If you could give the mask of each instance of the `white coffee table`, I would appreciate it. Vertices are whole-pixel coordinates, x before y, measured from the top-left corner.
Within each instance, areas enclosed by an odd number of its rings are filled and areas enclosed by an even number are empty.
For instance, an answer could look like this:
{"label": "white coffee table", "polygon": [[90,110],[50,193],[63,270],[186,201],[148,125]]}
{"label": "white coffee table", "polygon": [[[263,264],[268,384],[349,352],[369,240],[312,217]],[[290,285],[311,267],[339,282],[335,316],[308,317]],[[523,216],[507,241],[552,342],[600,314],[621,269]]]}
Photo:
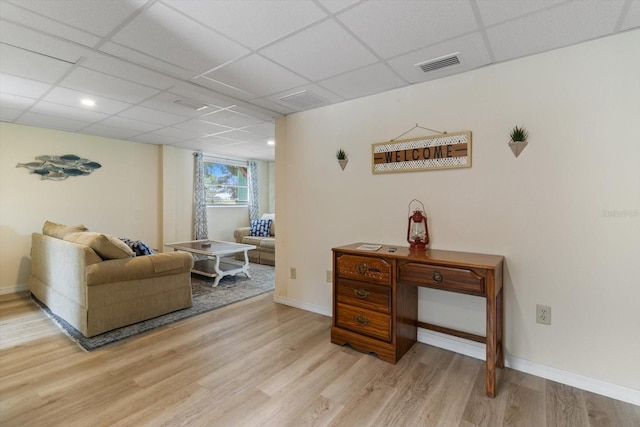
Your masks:
{"label": "white coffee table", "polygon": [[[193,241],[170,243],[164,244],[175,249],[206,256],[206,259],[195,261],[192,272],[209,277],[215,277],[214,287],[218,285],[222,277],[236,274],[243,273],[250,279],[248,251],[256,248],[256,246],[229,242],[210,240],[197,240]],[[221,257],[233,255],[240,252],[244,252],[244,263],[240,264],[231,262],[221,261]]]}

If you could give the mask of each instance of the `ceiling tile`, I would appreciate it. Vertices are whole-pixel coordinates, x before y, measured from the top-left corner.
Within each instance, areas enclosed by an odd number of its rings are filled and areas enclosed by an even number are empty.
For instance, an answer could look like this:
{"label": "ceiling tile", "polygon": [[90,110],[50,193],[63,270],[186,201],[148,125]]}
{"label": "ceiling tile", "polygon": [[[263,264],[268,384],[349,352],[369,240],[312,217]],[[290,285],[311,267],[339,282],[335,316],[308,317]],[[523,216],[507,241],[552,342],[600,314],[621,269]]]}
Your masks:
{"label": "ceiling tile", "polygon": [[16,25],[8,21],[2,20],[0,27],[0,42],[25,49],[69,62],[76,63],[82,56],[88,48],[53,37],[40,32],[36,27],[35,31],[23,26]]}
{"label": "ceiling tile", "polygon": [[[14,5],[9,3],[2,3],[2,17],[6,19],[26,25],[32,28],[36,28],[47,33],[88,46],[93,46],[102,39],[94,34],[83,31],[42,15],[44,12],[45,16],[51,9],[69,11],[65,4],[60,2],[28,1],[22,1]],[[29,10],[32,7],[36,13]]]}
{"label": "ceiling tile", "polygon": [[227,110],[225,109],[202,116],[201,119],[206,121],[228,127],[237,128],[254,125],[262,122],[263,121],[254,117],[238,113],[231,110]]}
{"label": "ceiling tile", "polygon": [[230,107],[236,104],[237,100],[231,98],[227,96],[219,94],[208,89],[190,82],[177,82],[173,87],[169,89],[170,93],[184,97],[213,106],[224,108]]}
{"label": "ceiling tile", "polygon": [[281,38],[328,16],[311,1],[291,0],[268,1],[260,0],[228,1],[197,1],[167,0],[166,3],[188,15],[192,18],[226,35],[230,38],[252,49],[257,49],[269,43]]}
{"label": "ceiling tile", "polygon": [[320,85],[338,94],[347,99],[357,98],[392,89],[406,84],[402,79],[384,64],[379,63],[347,73],[319,82]]}
{"label": "ceiling tile", "polygon": [[297,86],[308,83],[308,81],[265,58],[259,55],[254,54],[217,69],[205,75],[207,77],[233,87],[241,88],[246,91],[250,92],[258,97],[275,93],[291,87]]}
{"label": "ceiling tile", "polygon": [[180,79],[189,79],[198,73],[175,65],[130,48],[111,42],[106,42],[99,50],[117,58],[127,60],[135,64],[152,69],[160,73]]}
{"label": "ceiling tile", "polygon": [[[383,58],[388,58],[476,30],[478,27],[473,10],[469,1],[373,1],[362,3],[338,16],[352,31]],[[372,25],[373,21],[379,25]]]}
{"label": "ceiling tile", "polygon": [[155,3],[138,16],[114,36],[112,40],[123,45],[148,54],[154,57],[198,73],[203,73],[230,60],[246,54],[248,50],[161,3]]}
{"label": "ceiling tile", "polygon": [[163,90],[168,88],[175,84],[175,78],[158,73],[146,67],[139,66],[117,58],[115,58],[100,52],[93,52],[82,62],[81,66],[89,69],[137,83]]}
{"label": "ceiling tile", "polygon": [[211,136],[207,136],[197,139],[200,141],[207,144],[219,146],[225,145],[236,144],[238,143],[238,141],[230,138],[225,138],[223,133],[222,135]]}
{"label": "ceiling tile", "polygon": [[173,127],[165,127],[152,132],[146,135],[160,135],[160,136],[172,138],[175,142],[189,139],[193,139],[204,135],[198,132],[194,132],[186,130]]}
{"label": "ceiling tile", "polygon": [[108,118],[108,115],[90,110],[86,108],[76,108],[68,106],[45,101],[40,101],[32,107],[30,111],[37,113],[44,114],[52,116],[61,117],[72,119],[77,119],[89,123],[93,123]]}
{"label": "ceiling tile", "polygon": [[40,98],[45,92],[51,88],[51,85],[44,83],[7,74],[0,73],[0,92],[31,98]]}
{"label": "ceiling tile", "polygon": [[176,139],[172,137],[150,133],[140,135],[130,138],[134,141],[152,144],[165,144],[172,145],[177,143]]}
{"label": "ceiling tile", "polygon": [[124,102],[137,103],[158,93],[157,89],[152,88],[101,73],[91,70],[79,67],[72,71],[65,79],[60,82],[60,86],[92,94],[100,95],[105,97],[119,100]]}
{"label": "ceiling tile", "polygon": [[18,118],[23,112],[23,111],[24,110],[7,107],[3,104],[0,104],[0,121],[8,122],[12,122]]}
{"label": "ceiling tile", "polygon": [[550,8],[566,2],[565,0],[539,0],[535,1],[525,0],[494,0],[490,1],[480,1],[476,3],[485,26],[489,26],[525,15],[534,12],[544,9]]}
{"label": "ceiling tile", "polygon": [[254,133],[268,138],[273,139],[275,135],[275,123],[262,123],[260,124],[251,126],[243,129]]}
{"label": "ceiling tile", "polygon": [[487,30],[487,34],[496,59],[501,61],[541,52],[573,44],[582,41],[612,33],[619,18],[624,0],[613,0],[605,2],[597,0],[584,0],[577,2],[571,2],[555,8],[549,9],[498,25]]}
{"label": "ceiling tile", "polygon": [[83,133],[105,137],[111,138],[122,139],[128,139],[133,137],[141,133],[140,131],[118,127],[107,126],[101,123],[88,126],[81,131]]}
{"label": "ceiling tile", "polygon": [[302,107],[297,107],[298,103],[289,102],[285,97],[298,94],[302,92],[310,96],[314,99],[321,98],[320,101],[324,100],[322,105],[327,105],[346,100],[345,98],[322,87],[316,84],[310,84],[289,89],[269,97],[268,98],[281,108],[283,106],[294,111],[303,111]]}
{"label": "ceiling tile", "polygon": [[640,1],[633,1],[630,6],[626,15],[623,21],[620,29],[623,31],[638,27],[640,27]]}
{"label": "ceiling tile", "polygon": [[[405,54],[388,61],[389,65],[400,75],[410,83],[416,83],[431,80],[435,78],[439,78],[456,73],[473,69],[490,63],[490,57],[483,38],[479,32],[475,33],[441,43]],[[461,60],[461,64],[448,67],[426,73],[419,67],[414,65],[445,56],[459,51],[459,57]]]}
{"label": "ceiling tile", "polygon": [[201,120],[189,120],[184,122],[180,123],[174,125],[174,127],[187,130],[201,134],[213,134],[231,130],[229,129],[231,128],[218,125],[208,122]]}
{"label": "ceiling tile", "polygon": [[30,112],[27,112],[18,119],[16,123],[26,124],[32,126],[71,131],[77,131],[91,124],[89,123],[72,119],[53,116]]}
{"label": "ceiling tile", "polygon": [[16,109],[21,111],[27,109],[35,103],[36,99],[14,95],[0,92],[0,106],[5,107]]}
{"label": "ceiling tile", "polygon": [[148,107],[156,110],[188,117],[198,117],[211,111],[219,109],[219,107],[206,107],[202,110],[198,111],[196,108],[192,108],[188,106],[178,104],[176,101],[188,103],[192,103],[198,105],[206,106],[206,104],[196,100],[171,93],[163,92],[147,100],[140,104],[142,106]]}
{"label": "ceiling tile", "polygon": [[144,4],[146,0],[66,0],[62,1],[20,0],[15,3],[23,8],[31,10],[37,13],[55,20],[83,30],[90,33],[105,36],[109,33],[127,17],[139,7]]}
{"label": "ceiling tile", "polygon": [[[377,58],[334,21],[325,21],[264,49],[261,53],[291,70],[313,81],[320,80],[376,62]],[[335,48],[340,45],[340,49]]]}
{"label": "ceiling tile", "polygon": [[154,131],[164,126],[143,121],[135,120],[123,117],[118,116],[114,116],[106,119],[100,123],[104,125],[138,131],[137,133]]}
{"label": "ceiling tile", "polygon": [[175,124],[180,122],[187,121],[186,117],[160,111],[140,106],[135,106],[119,114],[119,116],[123,117],[162,125],[166,126]]}
{"label": "ceiling tile", "polygon": [[80,101],[84,98],[89,98],[95,102],[95,105],[90,110],[107,114],[116,114],[132,106],[131,104],[91,94],[62,87],[56,87],[43,98],[43,100],[74,107],[81,105]]}
{"label": "ceiling tile", "polygon": [[0,57],[3,61],[0,61],[0,72],[16,75],[35,80],[48,83],[54,83],[67,73],[74,65],[68,62],[59,60],[54,58],[4,44],[0,44]]}
{"label": "ceiling tile", "polygon": [[249,91],[242,90],[242,89],[229,86],[215,80],[213,80],[205,76],[199,76],[192,79],[193,83],[197,85],[202,86],[209,89],[227,96],[241,100],[249,101],[257,96]]}
{"label": "ceiling tile", "polygon": [[339,11],[353,4],[358,3],[359,0],[318,0],[320,4],[321,4],[331,12],[334,13]]}

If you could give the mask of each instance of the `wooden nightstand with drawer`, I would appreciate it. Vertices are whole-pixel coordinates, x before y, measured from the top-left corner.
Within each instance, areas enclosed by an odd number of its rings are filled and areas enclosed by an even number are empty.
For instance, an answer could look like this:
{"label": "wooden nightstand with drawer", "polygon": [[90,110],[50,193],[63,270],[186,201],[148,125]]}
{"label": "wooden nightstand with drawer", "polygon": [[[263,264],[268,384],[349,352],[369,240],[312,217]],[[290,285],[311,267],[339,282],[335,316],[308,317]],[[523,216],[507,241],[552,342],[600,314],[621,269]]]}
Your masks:
{"label": "wooden nightstand with drawer", "polygon": [[[502,271],[503,256],[437,250],[411,251],[406,247],[400,247],[391,252],[385,244],[376,251],[361,250],[362,242],[333,249],[333,320],[331,332],[331,342],[340,345],[347,344],[359,351],[377,354],[380,359],[395,363],[408,351],[417,340],[418,327],[477,341],[486,344],[486,366],[485,385],[487,396],[495,397],[496,367],[504,367],[504,360],[502,340],[504,327],[503,313]],[[468,294],[486,298],[486,336],[479,336],[441,326],[418,321],[418,287],[427,287],[449,292]]]}

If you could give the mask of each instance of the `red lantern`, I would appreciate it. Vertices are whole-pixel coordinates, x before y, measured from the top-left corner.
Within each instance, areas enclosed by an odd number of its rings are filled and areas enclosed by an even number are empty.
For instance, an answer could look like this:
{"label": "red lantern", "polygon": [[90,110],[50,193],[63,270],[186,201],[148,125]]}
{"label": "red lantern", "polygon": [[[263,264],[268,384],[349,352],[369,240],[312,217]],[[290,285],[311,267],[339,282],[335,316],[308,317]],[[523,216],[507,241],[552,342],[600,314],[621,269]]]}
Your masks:
{"label": "red lantern", "polygon": [[[407,241],[409,242],[411,250],[419,250],[421,251],[426,250],[429,243],[428,229],[427,224],[427,218],[424,212],[424,205],[418,199],[413,199],[409,204],[409,214],[407,233]],[[414,209],[412,214],[411,205],[413,202],[417,202],[422,206],[422,210],[418,209]]]}

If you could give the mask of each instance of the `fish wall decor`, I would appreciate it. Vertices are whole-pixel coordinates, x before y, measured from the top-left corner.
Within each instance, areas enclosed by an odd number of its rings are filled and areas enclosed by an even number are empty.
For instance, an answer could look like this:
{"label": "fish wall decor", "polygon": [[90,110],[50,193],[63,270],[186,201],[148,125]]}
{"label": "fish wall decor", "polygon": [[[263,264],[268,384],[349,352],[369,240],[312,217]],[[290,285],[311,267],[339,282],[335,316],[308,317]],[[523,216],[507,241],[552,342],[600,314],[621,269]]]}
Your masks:
{"label": "fish wall decor", "polygon": [[36,161],[27,163],[18,163],[15,167],[23,167],[30,170],[32,174],[40,175],[41,180],[63,180],[73,176],[78,176],[89,175],[95,170],[103,166],[99,163],[71,154],[60,156],[55,156],[45,155],[36,157]]}

